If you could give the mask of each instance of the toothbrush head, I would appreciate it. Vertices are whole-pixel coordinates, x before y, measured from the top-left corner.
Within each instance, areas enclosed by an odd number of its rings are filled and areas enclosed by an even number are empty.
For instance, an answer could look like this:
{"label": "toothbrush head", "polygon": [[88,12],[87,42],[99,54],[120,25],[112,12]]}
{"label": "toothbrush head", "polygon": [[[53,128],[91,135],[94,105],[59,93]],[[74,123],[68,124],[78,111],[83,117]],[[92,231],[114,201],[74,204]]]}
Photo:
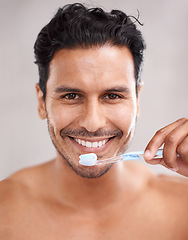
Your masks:
{"label": "toothbrush head", "polygon": [[90,154],[83,154],[79,156],[80,160],[79,162],[81,165],[88,166],[92,166],[96,165],[97,161],[97,155],[93,153],[88,153]]}

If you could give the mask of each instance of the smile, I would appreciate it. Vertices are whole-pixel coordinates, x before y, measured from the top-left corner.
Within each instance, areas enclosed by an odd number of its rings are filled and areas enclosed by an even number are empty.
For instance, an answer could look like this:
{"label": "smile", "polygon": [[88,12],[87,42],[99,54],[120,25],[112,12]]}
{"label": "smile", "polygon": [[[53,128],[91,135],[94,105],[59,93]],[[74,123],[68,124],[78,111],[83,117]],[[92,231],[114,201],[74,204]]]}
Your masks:
{"label": "smile", "polygon": [[86,147],[91,148],[96,148],[101,147],[106,144],[109,140],[110,139],[101,140],[103,141],[93,142],[87,141],[80,139],[76,139],[74,138],[75,141],[79,144]]}

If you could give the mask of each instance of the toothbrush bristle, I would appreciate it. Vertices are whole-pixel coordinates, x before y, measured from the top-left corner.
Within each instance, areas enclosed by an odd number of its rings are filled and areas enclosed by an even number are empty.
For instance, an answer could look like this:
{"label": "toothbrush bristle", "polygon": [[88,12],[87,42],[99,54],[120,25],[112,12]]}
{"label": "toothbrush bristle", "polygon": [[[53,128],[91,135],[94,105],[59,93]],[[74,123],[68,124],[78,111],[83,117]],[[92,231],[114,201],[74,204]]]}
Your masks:
{"label": "toothbrush bristle", "polygon": [[96,165],[97,161],[97,155],[93,153],[88,153],[90,154],[83,154],[79,156],[80,160],[79,162],[81,165],[88,166],[92,166]]}

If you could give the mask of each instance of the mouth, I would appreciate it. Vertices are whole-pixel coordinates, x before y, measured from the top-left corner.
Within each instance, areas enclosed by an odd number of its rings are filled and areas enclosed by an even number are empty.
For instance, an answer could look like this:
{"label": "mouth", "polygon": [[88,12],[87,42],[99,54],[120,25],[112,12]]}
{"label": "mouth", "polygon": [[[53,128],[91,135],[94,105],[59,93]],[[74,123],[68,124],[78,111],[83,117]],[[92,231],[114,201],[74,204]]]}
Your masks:
{"label": "mouth", "polygon": [[109,138],[97,140],[96,138],[96,140],[92,139],[92,142],[90,139],[90,141],[86,139],[74,138],[69,136],[69,138],[73,140],[77,145],[78,143],[78,146],[87,152],[87,151],[92,152],[90,151],[96,152],[94,151],[104,150],[106,146],[107,147],[109,142],[116,137],[114,136]]}

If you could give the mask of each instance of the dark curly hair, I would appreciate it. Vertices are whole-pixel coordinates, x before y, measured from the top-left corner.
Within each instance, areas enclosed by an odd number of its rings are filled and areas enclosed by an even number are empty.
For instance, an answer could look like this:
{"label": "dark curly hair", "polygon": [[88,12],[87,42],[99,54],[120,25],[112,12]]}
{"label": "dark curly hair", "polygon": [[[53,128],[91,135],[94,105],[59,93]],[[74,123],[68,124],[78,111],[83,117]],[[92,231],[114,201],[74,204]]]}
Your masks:
{"label": "dark curly hair", "polygon": [[50,22],[40,31],[34,46],[34,50],[36,61],[34,62],[38,65],[39,73],[39,86],[43,93],[44,101],[46,96],[46,85],[48,77],[49,67],[50,62],[57,51],[61,49],[86,48],[89,48],[93,46],[101,46],[107,43],[111,45],[122,46],[128,47],[132,54],[134,60],[136,87],[136,93],[138,93],[138,88],[140,85],[140,73],[143,60],[143,52],[145,48],[145,43],[141,33],[136,27],[135,22],[141,23],[135,17],[127,16],[124,12],[117,10],[112,10],[110,13],[106,12],[100,8],[87,8],[83,5],[79,3],[66,5],[62,8],[59,8],[57,12]]}

